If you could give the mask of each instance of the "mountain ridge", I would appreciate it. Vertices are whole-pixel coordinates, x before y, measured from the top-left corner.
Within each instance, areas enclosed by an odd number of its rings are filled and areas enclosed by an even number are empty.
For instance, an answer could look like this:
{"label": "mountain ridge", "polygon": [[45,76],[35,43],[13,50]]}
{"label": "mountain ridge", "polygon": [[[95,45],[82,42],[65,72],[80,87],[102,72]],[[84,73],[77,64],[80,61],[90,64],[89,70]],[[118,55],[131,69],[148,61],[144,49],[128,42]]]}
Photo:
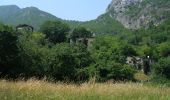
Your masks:
{"label": "mountain ridge", "polygon": [[107,33],[111,34],[115,34],[124,32],[128,32],[130,29],[134,30],[142,28],[148,28],[151,26],[157,26],[167,20],[170,16],[170,1],[168,0],[112,0],[108,7],[107,6],[106,12],[98,17],[96,18],[98,19],[83,22],[81,21],[64,20],[53,15],[47,12],[41,10],[35,7],[32,7],[20,8],[15,5],[4,6],[0,6],[0,22],[11,25],[15,26],[19,24],[27,24],[31,25],[37,29],[38,30],[41,24],[46,21],[49,20],[58,20],[68,24],[73,29],[76,27],[80,26],[85,27],[95,33],[102,34]]}
{"label": "mountain ridge", "polygon": [[[14,25],[12,26],[17,26],[19,24],[28,24],[33,26],[37,30],[39,29],[40,25],[44,22],[48,20],[58,20],[68,24],[71,28],[72,29],[73,29],[80,26],[85,27],[90,30],[97,34],[110,33],[112,34],[117,33],[125,29],[124,28],[118,21],[117,21],[108,16],[108,14],[104,14],[99,16],[97,19],[84,22],[82,21],[64,20],[57,17],[49,13],[42,11],[39,9],[35,7],[30,7],[22,8],[22,9],[14,5],[10,6],[4,6],[0,7],[1,8],[4,8],[9,9],[9,10],[7,14],[3,12],[2,9],[0,9],[0,11],[2,14],[0,16],[0,21],[1,21],[5,24]],[[18,8],[17,10],[10,8]],[[16,13],[11,13],[10,12],[14,12]],[[8,16],[8,13],[10,13],[10,14]],[[4,17],[6,18],[3,18]]]}
{"label": "mountain ridge", "polygon": [[[43,11],[35,7],[30,7],[22,8],[22,9],[15,5],[8,5],[6,6],[0,6],[0,12],[1,12],[0,16],[0,20],[5,24],[13,25],[15,26],[19,24],[29,24],[37,28],[44,22],[48,20],[60,20],[62,19],[58,18],[55,16],[49,13]],[[5,8],[8,11],[4,11]],[[15,9],[16,8],[18,9]]]}

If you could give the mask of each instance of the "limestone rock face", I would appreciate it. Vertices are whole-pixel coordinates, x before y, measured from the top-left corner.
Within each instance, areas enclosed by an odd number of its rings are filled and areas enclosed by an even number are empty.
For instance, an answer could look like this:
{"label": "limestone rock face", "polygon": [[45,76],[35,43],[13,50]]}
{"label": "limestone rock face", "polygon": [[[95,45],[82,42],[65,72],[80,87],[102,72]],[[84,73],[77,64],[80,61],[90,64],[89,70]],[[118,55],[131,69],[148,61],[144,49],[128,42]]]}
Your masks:
{"label": "limestone rock face", "polygon": [[170,14],[170,5],[167,4],[170,4],[170,1],[166,0],[147,0],[112,0],[112,1],[108,7],[106,11],[108,12],[111,17],[117,20],[123,24],[126,28],[133,29],[137,29],[143,27],[147,28],[148,27],[151,25],[157,25],[159,24],[167,18],[167,15],[164,14]]}

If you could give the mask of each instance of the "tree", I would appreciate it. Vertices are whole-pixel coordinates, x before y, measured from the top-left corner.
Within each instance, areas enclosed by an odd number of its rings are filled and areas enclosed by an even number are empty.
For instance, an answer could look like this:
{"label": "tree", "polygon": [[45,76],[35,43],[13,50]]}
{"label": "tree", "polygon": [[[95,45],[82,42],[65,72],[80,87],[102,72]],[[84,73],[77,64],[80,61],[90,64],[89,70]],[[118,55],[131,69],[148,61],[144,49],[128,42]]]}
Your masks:
{"label": "tree", "polygon": [[50,53],[49,52],[50,57],[49,64],[49,71],[48,71],[50,76],[54,78],[56,80],[60,80],[60,81],[64,80],[71,81],[83,81],[88,79],[88,74],[87,69],[88,67],[91,63],[91,59],[89,53],[83,47],[78,45],[72,46],[70,44],[66,43],[60,43],[62,44],[57,44],[57,45],[52,47]]}
{"label": "tree", "polygon": [[93,58],[95,62],[95,64],[91,67],[90,68],[90,73],[93,73],[91,74],[96,76],[99,81],[116,80],[132,80],[135,72],[132,66],[125,65],[126,59],[127,56],[131,56],[136,55],[136,53],[132,46],[128,45],[123,41],[120,42],[115,36],[109,35],[103,35],[105,36],[100,36],[96,37],[96,38],[93,44],[93,48],[91,52]]}
{"label": "tree", "polygon": [[75,70],[76,65],[75,60],[72,53],[73,51],[73,50],[69,44],[64,43],[58,44],[51,49],[49,64],[49,68],[50,67],[48,72],[50,73],[48,74],[56,80],[61,80],[59,81],[65,80],[69,81],[74,78]]}
{"label": "tree", "polygon": [[166,42],[162,43],[157,46],[158,56],[161,57],[166,57],[170,56],[170,42]]}
{"label": "tree", "polygon": [[136,56],[137,54],[133,47],[130,45],[126,44],[122,44],[119,49],[120,50],[120,54],[121,54],[127,57],[128,56]]}
{"label": "tree", "polygon": [[112,61],[110,61],[106,64],[102,65],[102,64],[97,67],[98,77],[100,81],[113,80],[119,81],[118,80],[124,81],[129,80],[133,80],[134,76],[135,70],[132,66],[126,65]]}
{"label": "tree", "polygon": [[158,76],[160,76],[170,79],[170,57],[166,57],[168,58],[161,58],[157,63],[153,65],[155,75]]}
{"label": "tree", "polygon": [[46,36],[50,42],[55,43],[53,44],[64,42],[66,41],[66,36],[70,30],[69,26],[68,25],[63,23],[59,21],[47,21],[41,25],[40,30],[42,33],[46,34]]}
{"label": "tree", "polygon": [[70,35],[70,38],[74,40],[77,38],[88,38],[92,36],[92,32],[83,27],[78,27],[77,29],[76,27]]}
{"label": "tree", "polygon": [[81,81],[79,82],[83,81],[87,81],[89,78],[89,71],[88,73],[89,67],[94,61],[91,56],[89,52],[87,50],[85,45],[74,45],[73,48],[74,49],[73,53],[76,65],[75,64],[76,68],[75,79],[77,81]]}
{"label": "tree", "polygon": [[14,31],[13,32],[12,28],[4,25],[1,25],[0,28],[0,72],[2,76],[8,75],[9,76],[15,77],[16,74],[18,74],[20,69],[19,68],[19,63],[18,59],[19,55],[19,49],[17,44],[18,38]]}

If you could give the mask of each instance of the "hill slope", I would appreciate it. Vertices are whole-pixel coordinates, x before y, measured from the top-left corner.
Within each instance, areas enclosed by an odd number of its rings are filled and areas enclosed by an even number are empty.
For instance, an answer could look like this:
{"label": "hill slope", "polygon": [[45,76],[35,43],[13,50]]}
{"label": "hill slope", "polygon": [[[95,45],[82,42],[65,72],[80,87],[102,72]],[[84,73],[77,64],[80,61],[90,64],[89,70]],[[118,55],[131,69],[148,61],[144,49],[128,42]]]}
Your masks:
{"label": "hill slope", "polygon": [[83,26],[96,33],[110,33],[108,34],[127,32],[131,29],[147,28],[154,25],[157,26],[168,19],[169,19],[170,15],[170,1],[168,0],[112,0],[112,1],[106,10],[106,13],[98,17],[97,19],[85,22],[73,21],[64,20],[60,19],[49,13],[42,11],[37,8],[33,7],[29,7],[25,8],[22,9],[14,5],[6,6],[0,6],[0,22],[2,22],[6,24],[14,25],[15,26],[19,24],[29,24],[33,26],[37,29],[39,29],[40,25],[44,22],[48,20],[59,20],[68,24],[69,24],[72,29],[73,29],[78,26]]}
{"label": "hill slope", "polygon": [[29,24],[35,27],[35,28],[39,28],[39,27],[44,21],[49,20],[62,20],[58,18],[53,15],[40,10],[37,8],[33,7],[29,7],[21,9],[18,7],[14,5],[10,5],[8,6],[0,6],[0,21],[6,24],[14,25],[15,26],[19,24]]}
{"label": "hill slope", "polygon": [[14,5],[10,5],[8,6],[0,6],[0,22],[2,22],[6,24],[13,25],[15,26],[19,24],[27,24],[31,25],[37,29],[39,29],[40,25],[44,22],[48,20],[59,20],[68,24],[69,24],[72,29],[73,29],[78,26],[82,26],[87,28],[92,31],[96,33],[117,33],[123,31],[125,28],[117,21],[111,18],[108,14],[104,14],[100,16],[95,20],[85,22],[73,21],[63,20],[54,16],[54,15],[48,13],[40,10],[39,9],[34,7],[30,7],[24,8],[22,9]]}
{"label": "hill slope", "polygon": [[109,14],[105,13],[107,14],[104,14],[100,16],[95,20],[89,21],[83,23],[82,26],[87,28],[91,30],[95,33],[102,34],[115,34],[124,32],[128,32],[129,30],[124,27],[121,23],[114,19],[109,16]]}

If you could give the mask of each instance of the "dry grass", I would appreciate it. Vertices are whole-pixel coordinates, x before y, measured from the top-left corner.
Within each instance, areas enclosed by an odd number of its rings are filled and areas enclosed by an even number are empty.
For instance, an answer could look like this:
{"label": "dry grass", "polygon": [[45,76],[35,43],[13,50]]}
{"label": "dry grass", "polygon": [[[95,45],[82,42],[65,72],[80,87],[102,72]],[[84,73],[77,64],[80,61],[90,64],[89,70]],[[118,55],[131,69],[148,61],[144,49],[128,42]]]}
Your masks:
{"label": "dry grass", "polygon": [[81,85],[66,84],[58,83],[51,83],[43,81],[32,80],[26,81],[10,82],[2,80],[0,82],[0,100],[170,100],[170,88],[160,87],[144,86],[146,85],[131,83],[118,83],[114,84],[110,83],[100,83],[102,84],[97,83],[93,84],[94,83],[85,83]]}
{"label": "dry grass", "polygon": [[140,71],[139,72],[135,74],[134,78],[139,81],[141,81],[141,82],[150,80],[150,77],[144,74],[144,72]]}

